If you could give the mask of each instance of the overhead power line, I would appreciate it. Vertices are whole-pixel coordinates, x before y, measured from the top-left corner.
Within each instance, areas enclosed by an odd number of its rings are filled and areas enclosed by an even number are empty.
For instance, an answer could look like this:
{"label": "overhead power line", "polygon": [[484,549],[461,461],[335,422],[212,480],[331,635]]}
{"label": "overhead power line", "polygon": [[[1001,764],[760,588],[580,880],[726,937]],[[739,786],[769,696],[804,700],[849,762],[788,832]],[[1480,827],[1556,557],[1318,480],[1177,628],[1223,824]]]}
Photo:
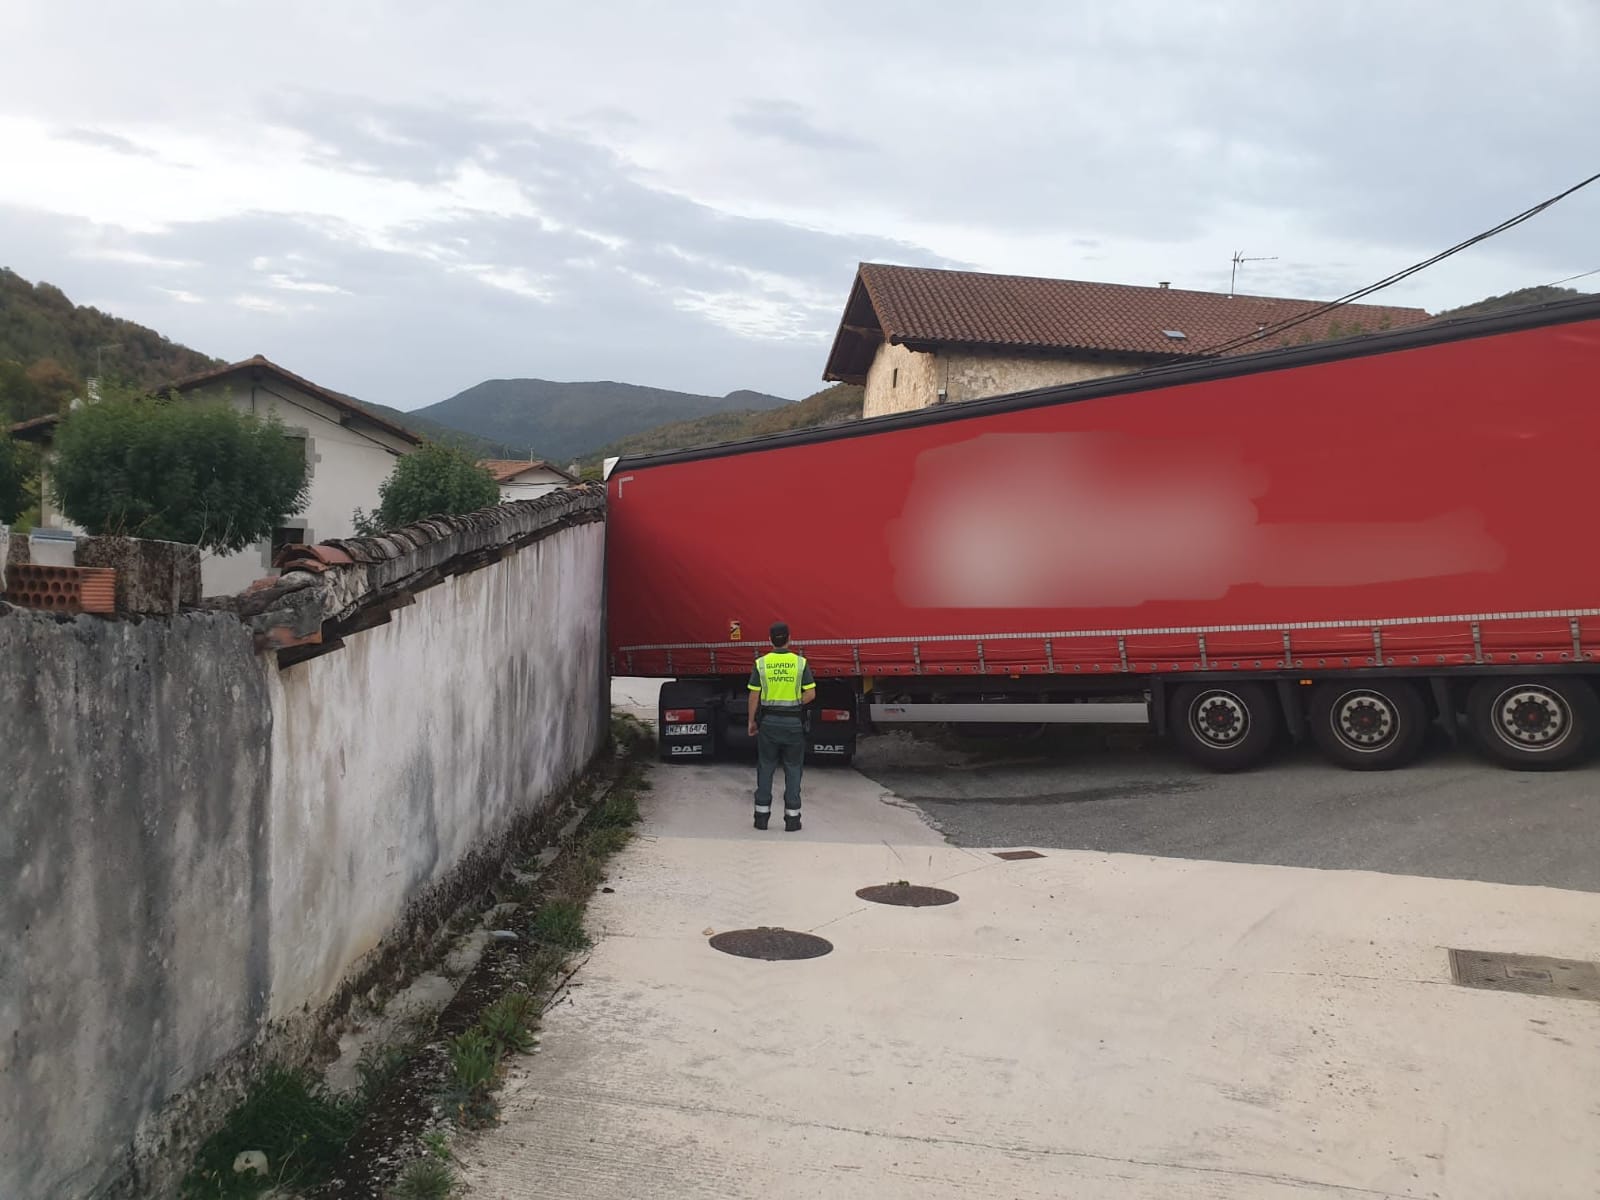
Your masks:
{"label": "overhead power line", "polygon": [[1550,287],[1554,287],[1593,275],[1600,274],[1600,266],[1593,269],[1563,278],[1541,286]]}
{"label": "overhead power line", "polygon": [[1580,190],[1600,180],[1600,173],[1596,173],[1561,192],[1536,204],[1516,215],[1433,256],[1341,297],[1317,306],[1303,313],[1199,351],[1199,356],[1205,357],[1220,355],[1244,345],[1271,337],[1403,280],[1460,252],[1519,225]]}

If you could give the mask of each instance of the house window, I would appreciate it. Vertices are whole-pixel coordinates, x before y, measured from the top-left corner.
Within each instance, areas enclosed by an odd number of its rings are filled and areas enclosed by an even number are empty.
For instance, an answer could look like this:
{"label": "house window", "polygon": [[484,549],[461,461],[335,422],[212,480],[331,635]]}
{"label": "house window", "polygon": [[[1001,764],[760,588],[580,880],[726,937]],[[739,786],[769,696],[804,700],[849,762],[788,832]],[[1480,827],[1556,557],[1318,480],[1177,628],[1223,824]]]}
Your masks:
{"label": "house window", "polygon": [[285,439],[298,449],[301,457],[306,463],[306,478],[310,478],[312,470],[312,461],[307,453],[308,443],[307,436],[299,434],[288,434]]}
{"label": "house window", "polygon": [[286,526],[273,529],[271,543],[271,559],[275,560],[278,554],[285,546],[293,544],[302,544],[305,539],[306,528],[302,526]]}
{"label": "house window", "polygon": [[896,389],[898,382],[898,368],[894,368],[892,371],[892,376],[891,387]]}

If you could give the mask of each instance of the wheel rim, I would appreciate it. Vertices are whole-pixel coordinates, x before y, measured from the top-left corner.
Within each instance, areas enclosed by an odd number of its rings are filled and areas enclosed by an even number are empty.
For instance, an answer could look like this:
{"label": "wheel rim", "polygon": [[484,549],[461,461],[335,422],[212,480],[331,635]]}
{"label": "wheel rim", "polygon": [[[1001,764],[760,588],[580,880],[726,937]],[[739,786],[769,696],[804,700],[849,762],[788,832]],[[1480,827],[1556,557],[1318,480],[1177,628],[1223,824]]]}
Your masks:
{"label": "wheel rim", "polygon": [[1503,743],[1521,752],[1540,753],[1554,750],[1567,740],[1573,729],[1572,711],[1563,696],[1549,688],[1533,685],[1520,685],[1503,690],[1497,697],[1491,710],[1493,730]]}
{"label": "wheel rim", "polygon": [[1401,731],[1400,712],[1392,699],[1379,691],[1358,689],[1343,694],[1333,704],[1328,717],[1332,732],[1341,745],[1361,753],[1373,753],[1381,751],[1394,743]]}
{"label": "wheel rim", "polygon": [[1218,747],[1230,747],[1238,744],[1248,735],[1251,725],[1249,708],[1237,695],[1226,691],[1217,690],[1203,693],[1190,704],[1189,725],[1202,744]]}

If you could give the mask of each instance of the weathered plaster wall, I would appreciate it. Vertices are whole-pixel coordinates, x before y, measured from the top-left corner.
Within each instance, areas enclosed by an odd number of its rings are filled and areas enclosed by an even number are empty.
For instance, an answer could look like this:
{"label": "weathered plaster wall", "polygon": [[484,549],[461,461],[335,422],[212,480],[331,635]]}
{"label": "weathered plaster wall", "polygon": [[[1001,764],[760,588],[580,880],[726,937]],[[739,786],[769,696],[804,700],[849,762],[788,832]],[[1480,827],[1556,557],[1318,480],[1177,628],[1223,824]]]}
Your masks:
{"label": "weathered plaster wall", "polygon": [[864,415],[869,417],[917,409],[938,403],[941,388],[945,393],[946,404],[1122,374],[1141,369],[1138,363],[1095,359],[944,349],[935,352],[910,350],[901,345],[882,344],[869,370],[865,391]]}
{"label": "weathered plaster wall", "polygon": [[268,890],[269,713],[266,682],[243,627],[228,616],[198,614],[134,623],[83,617],[67,620],[11,608],[0,615],[0,696],[5,734],[0,744],[0,1135],[0,1197],[91,1196],[127,1168],[129,1148],[150,1115],[255,1034],[265,1013],[270,968]]}
{"label": "weathered plaster wall", "polygon": [[[172,1195],[187,1152],[162,1155],[162,1142],[189,1143],[231,1103],[242,1063],[303,1049],[316,1012],[363,969],[409,911],[442,893],[517,821],[540,811],[597,750],[605,733],[602,578],[604,526],[595,513],[471,570],[422,589],[385,624],[345,635],[339,650],[280,669],[274,652],[259,653],[239,615],[219,611],[128,621],[61,619],[0,605],[0,1198]],[[401,580],[408,560],[450,543],[435,541],[371,569]],[[474,526],[480,547],[499,527],[490,515]],[[526,538],[531,519],[523,508],[516,538]]]}
{"label": "weathered plaster wall", "polygon": [[272,1016],[327,1000],[349,969],[393,928],[411,898],[440,879],[476,843],[504,829],[528,798],[553,794],[598,748],[600,677],[593,665],[602,654],[600,602],[604,525],[596,523],[564,531],[490,568],[450,578],[394,614],[390,623],[348,638],[344,649],[269,676],[273,722],[272,861],[295,864],[293,882],[272,889]]}
{"label": "weathered plaster wall", "polygon": [[959,351],[941,354],[946,402],[956,402],[1123,374],[1139,369],[1137,365],[1099,360],[1043,357],[1035,355],[1009,355]]}
{"label": "weathered plaster wall", "polygon": [[880,346],[869,369],[864,391],[863,416],[870,417],[913,410],[937,403],[936,357],[933,353],[912,351],[903,346],[886,343]]}

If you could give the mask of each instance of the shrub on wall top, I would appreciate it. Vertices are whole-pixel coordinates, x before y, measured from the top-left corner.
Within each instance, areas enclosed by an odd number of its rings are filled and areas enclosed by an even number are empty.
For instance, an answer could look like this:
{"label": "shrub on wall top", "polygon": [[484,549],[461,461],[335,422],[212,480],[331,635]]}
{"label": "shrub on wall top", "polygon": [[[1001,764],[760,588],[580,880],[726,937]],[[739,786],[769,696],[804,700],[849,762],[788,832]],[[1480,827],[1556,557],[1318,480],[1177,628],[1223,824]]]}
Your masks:
{"label": "shrub on wall top", "polygon": [[142,537],[193,543],[217,552],[236,552],[269,536],[284,518],[300,511],[309,497],[303,444],[286,437],[282,424],[221,405],[169,398],[107,399],[72,410],[57,431],[50,485],[65,516],[92,534]]}
{"label": "shrub on wall top", "polygon": [[429,443],[401,458],[380,488],[380,507],[370,516],[357,509],[354,519],[359,533],[370,535],[432,517],[468,513],[500,503],[499,486],[492,475],[464,450],[439,443]]}

